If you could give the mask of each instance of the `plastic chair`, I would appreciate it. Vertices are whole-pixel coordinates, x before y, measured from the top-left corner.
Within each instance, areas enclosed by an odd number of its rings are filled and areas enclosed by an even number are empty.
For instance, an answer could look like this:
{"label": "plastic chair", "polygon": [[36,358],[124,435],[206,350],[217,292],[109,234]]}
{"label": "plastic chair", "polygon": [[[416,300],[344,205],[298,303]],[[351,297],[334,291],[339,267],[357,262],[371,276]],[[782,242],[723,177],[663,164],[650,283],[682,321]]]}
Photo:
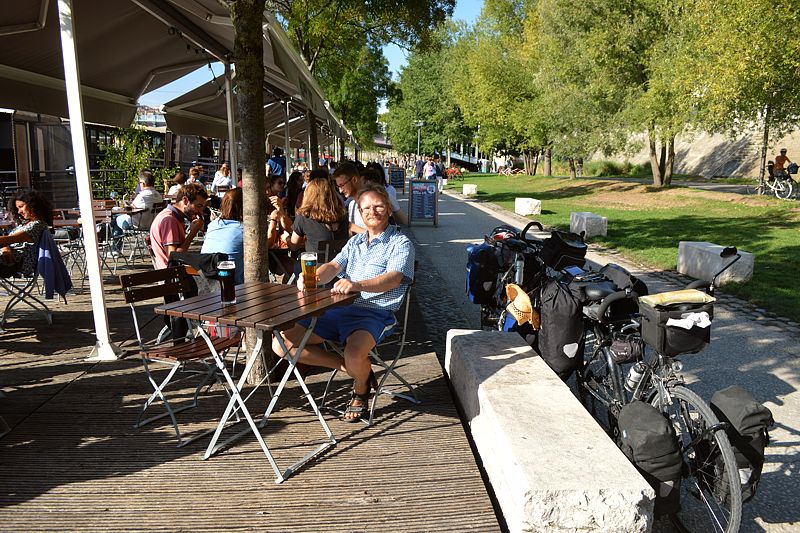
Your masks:
{"label": "plastic chair", "polygon": [[[381,367],[383,372],[378,380],[378,386],[370,403],[368,419],[360,418],[368,426],[372,425],[378,398],[381,394],[387,394],[393,397],[400,398],[415,404],[421,403],[413,386],[397,372],[396,366],[405,348],[410,306],[410,293],[415,283],[413,280],[406,289],[403,302],[396,313],[397,321],[385,335],[379,344],[370,351],[369,357],[372,364]],[[325,405],[330,388],[338,370],[333,370],[328,379],[322,396],[319,401],[319,409],[326,408],[342,415],[342,410],[329,407]],[[408,392],[399,392],[387,388],[387,381],[390,376],[394,377]],[[334,342],[326,341],[327,347],[343,356],[344,346]],[[391,346],[397,346],[397,353],[393,356],[382,357],[380,351]],[[415,260],[415,278],[418,265]]]}
{"label": "plastic chair", "polygon": [[[137,428],[169,416],[178,440],[178,447],[182,447],[212,432],[208,430],[188,439],[183,439],[176,417],[177,413],[196,407],[199,395],[203,387],[212,385],[214,380],[222,385],[227,395],[231,395],[225,383],[218,377],[212,355],[206,342],[201,338],[182,339],[175,341],[164,341],[164,328],[153,340],[144,340],[143,329],[159,315],[154,315],[141,326],[137,306],[143,302],[158,298],[183,298],[183,294],[191,289],[190,278],[184,267],[180,266],[141,273],[119,276],[126,302],[130,307],[145,373],[153,391],[144,403],[133,427]],[[195,389],[191,403],[174,409],[165,393],[165,389],[171,384],[198,375],[202,376]],[[212,342],[217,353],[224,357],[230,349],[240,347],[241,335],[228,338],[215,338]],[[166,412],[142,420],[143,415],[156,400],[161,400]],[[167,366],[167,376],[159,381],[152,370],[157,365]],[[180,371],[186,376],[173,382],[173,377]],[[197,364],[200,370],[190,370],[189,364]]]}

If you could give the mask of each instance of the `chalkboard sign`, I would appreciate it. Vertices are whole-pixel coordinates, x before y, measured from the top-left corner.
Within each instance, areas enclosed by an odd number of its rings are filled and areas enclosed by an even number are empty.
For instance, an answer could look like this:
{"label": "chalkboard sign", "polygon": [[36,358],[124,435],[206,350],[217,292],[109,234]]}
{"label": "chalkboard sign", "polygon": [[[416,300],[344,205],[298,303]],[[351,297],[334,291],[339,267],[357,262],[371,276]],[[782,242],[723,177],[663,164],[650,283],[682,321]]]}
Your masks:
{"label": "chalkboard sign", "polygon": [[438,195],[437,182],[434,180],[411,180],[409,183],[410,188],[409,205],[409,223],[416,221],[432,221],[434,226],[438,226]]}
{"label": "chalkboard sign", "polygon": [[405,194],[405,169],[399,168],[390,168],[389,173],[389,184],[393,186],[396,190],[401,191]]}

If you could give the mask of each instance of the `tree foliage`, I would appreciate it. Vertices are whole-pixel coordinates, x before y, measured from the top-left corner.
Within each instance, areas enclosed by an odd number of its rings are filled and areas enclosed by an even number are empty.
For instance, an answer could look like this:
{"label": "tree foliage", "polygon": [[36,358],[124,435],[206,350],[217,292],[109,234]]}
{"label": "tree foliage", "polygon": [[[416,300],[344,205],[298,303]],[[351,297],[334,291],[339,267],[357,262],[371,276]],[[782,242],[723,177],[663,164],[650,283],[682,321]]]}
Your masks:
{"label": "tree foliage", "polygon": [[150,169],[156,179],[156,183],[160,185],[167,179],[172,177],[177,169],[169,168],[154,167],[152,163],[164,160],[164,150],[163,145],[156,145],[152,137],[145,128],[134,126],[129,128],[119,130],[114,136],[114,142],[107,144],[101,144],[100,148],[103,154],[100,163],[102,169],[119,169],[124,171],[125,181],[124,186],[127,193],[132,193],[137,185],[140,171],[144,169]]}

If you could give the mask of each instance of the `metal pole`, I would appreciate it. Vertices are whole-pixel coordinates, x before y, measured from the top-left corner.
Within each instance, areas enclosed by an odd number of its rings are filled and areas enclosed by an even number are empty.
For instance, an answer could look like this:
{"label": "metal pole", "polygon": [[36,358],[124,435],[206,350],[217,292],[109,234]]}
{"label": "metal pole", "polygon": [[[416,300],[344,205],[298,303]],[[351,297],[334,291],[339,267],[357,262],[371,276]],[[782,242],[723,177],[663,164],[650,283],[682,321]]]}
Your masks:
{"label": "metal pole", "polygon": [[226,101],[227,115],[228,137],[230,158],[231,170],[231,176],[233,179],[234,186],[236,186],[236,180],[238,164],[237,145],[235,137],[234,112],[233,105],[233,99],[231,77],[231,70],[229,62],[225,62],[225,83]]}
{"label": "metal pole", "polygon": [[93,215],[91,183],[82,106],[79,70],[77,60],[77,50],[74,38],[75,32],[72,17],[72,0],[58,0],[60,32],[70,124],[79,207],[82,214],[82,226],[86,260],[86,270],[89,280],[96,339],[96,343],[89,356],[89,360],[116,360],[121,351],[110,339],[107,312],[105,302],[95,223]]}
{"label": "metal pole", "polygon": [[287,180],[290,173],[292,166],[292,152],[290,140],[289,115],[289,106],[290,102],[286,100],[284,109],[285,115],[284,127],[285,133],[285,146],[286,168],[286,172]]}
{"label": "metal pole", "polygon": [[420,156],[420,145],[421,131],[421,127],[418,123],[417,125],[418,129],[418,133],[417,152],[417,160],[419,160]]}

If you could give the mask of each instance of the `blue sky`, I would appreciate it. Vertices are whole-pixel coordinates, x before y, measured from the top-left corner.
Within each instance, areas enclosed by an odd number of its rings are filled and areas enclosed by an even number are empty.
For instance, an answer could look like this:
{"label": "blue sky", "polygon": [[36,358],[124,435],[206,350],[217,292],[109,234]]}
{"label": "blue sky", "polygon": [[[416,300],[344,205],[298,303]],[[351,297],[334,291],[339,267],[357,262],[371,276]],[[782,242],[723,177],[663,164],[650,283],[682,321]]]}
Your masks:
{"label": "blue sky", "polygon": [[[224,70],[220,63],[212,64],[213,75],[208,67],[201,68],[157,90],[143,95],[140,99],[140,103],[147,106],[156,107],[209,81],[215,76],[221,75]],[[457,0],[453,18],[457,20],[463,20],[471,24],[478,18],[484,0]],[[406,62],[406,52],[393,44],[384,48],[384,52],[389,62],[390,69],[396,79],[398,72]]]}

